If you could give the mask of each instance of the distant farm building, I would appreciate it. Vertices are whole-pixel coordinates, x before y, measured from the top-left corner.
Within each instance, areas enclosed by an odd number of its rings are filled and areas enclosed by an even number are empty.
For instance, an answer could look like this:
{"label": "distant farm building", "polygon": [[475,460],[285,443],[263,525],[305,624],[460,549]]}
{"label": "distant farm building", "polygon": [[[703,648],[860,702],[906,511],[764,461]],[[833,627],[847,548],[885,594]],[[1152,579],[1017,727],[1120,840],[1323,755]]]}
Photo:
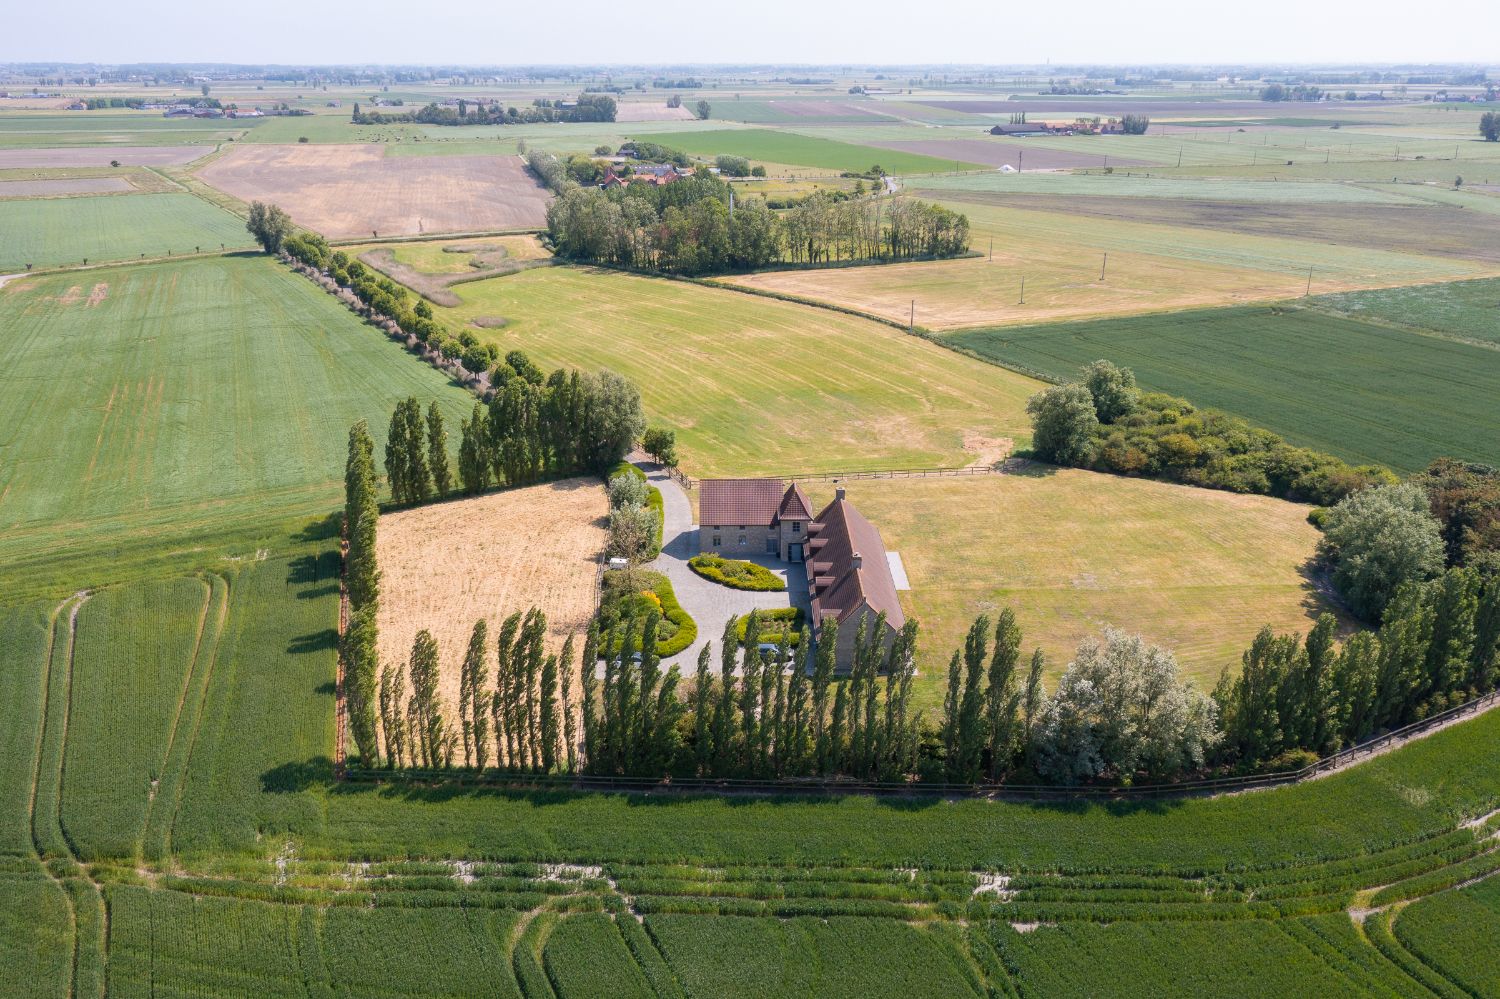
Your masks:
{"label": "distant farm building", "polygon": [[887,645],[905,623],[891,561],[878,529],[848,501],[844,487],[838,487],[834,499],[814,518],[807,496],[796,483],[787,484],[778,479],[720,479],[701,482],[699,546],[704,553],[730,557],[770,556],[805,565],[814,636],[820,635],[827,621],[836,621],[840,629],[836,659],[840,670],[847,670],[852,662],[856,633],[885,613],[885,624],[880,640]]}
{"label": "distant farm building", "polygon": [[996,136],[1013,137],[1043,136],[1053,134],[1053,129],[1045,123],[1006,123],[994,125],[988,133]]}

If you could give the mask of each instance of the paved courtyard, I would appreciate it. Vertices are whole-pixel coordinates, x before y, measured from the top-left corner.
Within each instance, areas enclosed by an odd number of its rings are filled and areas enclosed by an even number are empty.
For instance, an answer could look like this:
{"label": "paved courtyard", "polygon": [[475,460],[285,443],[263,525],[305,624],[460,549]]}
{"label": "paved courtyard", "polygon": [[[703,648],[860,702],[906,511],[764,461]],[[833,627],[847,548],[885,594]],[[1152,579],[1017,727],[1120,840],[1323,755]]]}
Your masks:
{"label": "paved courtyard", "polygon": [[650,567],[665,574],[671,582],[681,606],[698,624],[697,640],[676,656],[664,660],[664,664],[677,663],[684,677],[695,671],[699,652],[705,643],[713,644],[712,660],[714,672],[718,672],[721,652],[719,642],[726,620],[746,614],[752,610],[799,606],[806,612],[810,606],[803,564],[789,564],[771,556],[752,557],[748,559],[766,567],[788,582],[788,590],[778,592],[760,592],[739,590],[711,582],[697,575],[688,565],[688,560],[700,553],[694,501],[662,466],[637,457],[631,460],[647,474],[648,482],[660,490],[664,503],[664,525],[662,553]]}

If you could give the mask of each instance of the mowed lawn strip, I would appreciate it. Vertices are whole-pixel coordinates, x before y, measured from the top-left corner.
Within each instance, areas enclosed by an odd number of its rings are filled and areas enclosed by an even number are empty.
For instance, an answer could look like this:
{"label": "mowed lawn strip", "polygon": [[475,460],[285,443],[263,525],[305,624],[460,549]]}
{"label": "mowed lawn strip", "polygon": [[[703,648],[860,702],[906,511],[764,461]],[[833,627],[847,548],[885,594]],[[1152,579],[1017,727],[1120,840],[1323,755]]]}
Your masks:
{"label": "mowed lawn strip", "polygon": [[[630,135],[633,140],[652,142],[699,156],[710,157],[723,154],[743,156],[757,162],[810,167],[842,172],[864,172],[877,164],[890,174],[926,174],[954,170],[954,160],[806,136],[784,131],[752,128],[748,129],[720,129],[696,132],[689,131]],[[957,165],[962,169],[985,169],[981,164],[962,162]]]}
{"label": "mowed lawn strip", "polygon": [[[75,588],[122,577],[122,560],[165,560],[181,566],[216,562],[222,550],[203,539],[232,535],[251,540],[284,537],[287,522],[325,516],[339,506],[348,427],[363,417],[382,441],[394,401],[412,394],[421,401],[440,400],[453,424],[472,406],[472,397],[359,321],[319,288],[266,258],[216,258],[25,279],[0,288],[0,364],[6,372],[6,390],[0,396],[0,567],[0,577],[19,587]],[[86,579],[62,578],[59,563],[78,558],[94,564]]]}
{"label": "mowed lawn strip", "polygon": [[948,341],[980,355],[1061,378],[1072,378],[1081,365],[1103,357],[1133,369],[1142,386],[1186,397],[1196,404],[1224,409],[1285,436],[1295,443],[1333,453],[1352,462],[1381,462],[1401,472],[1413,471],[1442,455],[1494,463],[1500,455],[1500,351],[1292,307],[1257,307],[1212,310],[955,333]]}
{"label": "mowed lawn strip", "polygon": [[187,193],[125,195],[0,201],[0,231],[6,235],[0,242],[0,273],[24,272],[28,265],[38,268],[131,259],[196,253],[251,246],[252,241],[242,220]]}
{"label": "mowed lawn strip", "polygon": [[[1305,630],[1325,606],[1304,574],[1318,534],[1305,520],[1308,508],[1279,500],[1038,465],[1024,473],[965,477],[858,480],[846,483],[850,501],[879,528],[888,550],[899,552],[913,589],[901,595],[904,610],[921,622],[918,693],[924,707],[940,709],[947,660],[976,616],[1011,607],[1024,634],[1025,652],[1040,646],[1047,655],[1051,681],[1061,673],[1081,640],[1113,625],[1173,649],[1184,671],[1204,689],[1210,689],[1224,666],[1233,666],[1261,626],[1271,624],[1280,632]],[[829,483],[803,483],[816,509],[833,496]]]}
{"label": "mowed lawn strip", "polygon": [[738,475],[969,464],[976,456],[964,448],[965,437],[1018,438],[1030,435],[1024,401],[1041,386],[1031,379],[965,358],[877,323],[814,308],[685,283],[589,269],[554,267],[456,286],[462,306],[435,310],[455,327],[479,317],[502,316],[510,322],[504,329],[473,330],[482,341],[496,344],[502,352],[522,348],[542,367],[612,368],[634,381],[641,389],[648,416],[675,428],[685,468],[693,475]]}

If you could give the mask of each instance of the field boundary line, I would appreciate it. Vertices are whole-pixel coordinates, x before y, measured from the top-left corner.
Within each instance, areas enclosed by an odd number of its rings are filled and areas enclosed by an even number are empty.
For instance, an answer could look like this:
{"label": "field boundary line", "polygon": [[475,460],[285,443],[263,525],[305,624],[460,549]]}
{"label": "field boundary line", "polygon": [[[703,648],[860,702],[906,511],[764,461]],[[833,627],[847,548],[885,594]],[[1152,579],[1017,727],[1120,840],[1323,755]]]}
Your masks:
{"label": "field boundary line", "polygon": [[[995,463],[960,466],[939,466],[912,468],[814,471],[768,473],[761,477],[795,481],[863,480],[880,479],[944,477],[957,477],[998,474],[1018,471],[1034,463],[1028,458],[1008,457]],[[669,471],[673,480],[686,489],[691,489],[708,477],[696,480],[676,468]]]}

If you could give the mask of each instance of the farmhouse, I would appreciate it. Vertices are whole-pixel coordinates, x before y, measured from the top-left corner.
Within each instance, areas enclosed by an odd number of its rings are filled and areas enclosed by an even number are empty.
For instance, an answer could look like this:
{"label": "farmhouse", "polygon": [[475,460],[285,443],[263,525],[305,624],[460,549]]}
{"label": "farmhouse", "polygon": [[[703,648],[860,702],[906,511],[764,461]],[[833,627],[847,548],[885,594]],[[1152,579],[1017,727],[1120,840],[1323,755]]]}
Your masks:
{"label": "farmhouse", "polygon": [[852,661],[856,632],[883,611],[887,615],[881,641],[888,644],[905,622],[887,552],[878,530],[847,500],[845,488],[837,487],[835,498],[814,518],[806,495],[796,483],[787,484],[778,479],[720,479],[701,482],[699,527],[701,551],[717,555],[773,555],[784,561],[805,563],[812,622],[815,637],[829,619],[839,623],[837,658],[839,669],[847,669]]}
{"label": "farmhouse", "polygon": [[1051,134],[1053,130],[1046,123],[1014,123],[996,124],[989,130],[989,134],[997,136],[1016,137],[1039,136]]}

